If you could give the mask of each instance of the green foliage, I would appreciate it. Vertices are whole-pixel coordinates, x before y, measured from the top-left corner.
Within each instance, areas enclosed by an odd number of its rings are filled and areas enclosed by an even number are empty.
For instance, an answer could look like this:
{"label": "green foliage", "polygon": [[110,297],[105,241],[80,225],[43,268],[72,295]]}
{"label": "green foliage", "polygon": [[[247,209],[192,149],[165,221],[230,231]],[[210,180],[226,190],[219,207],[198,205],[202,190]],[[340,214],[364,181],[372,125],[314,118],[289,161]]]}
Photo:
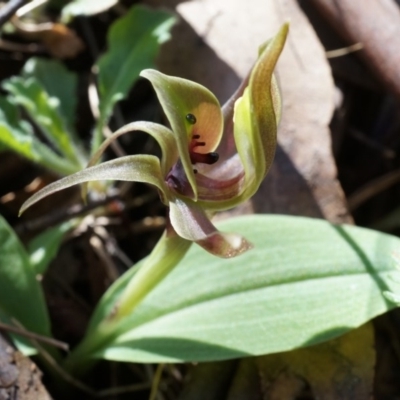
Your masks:
{"label": "green foliage", "polygon": [[154,11],[141,6],[134,6],[126,15],[115,22],[111,27],[108,34],[108,51],[98,60],[97,65],[99,72],[100,118],[93,144],[94,152],[98,148],[102,139],[102,130],[112,113],[115,103],[125,98],[132,85],[137,79],[141,70],[153,66],[154,60],[162,43],[170,38],[169,32],[176,19],[170,13],[162,11]]}
{"label": "green foliage", "polygon": [[76,150],[60,113],[59,99],[50,96],[36,78],[32,77],[25,78],[21,77],[13,77],[3,83],[3,88],[10,92],[15,103],[21,106],[28,112],[31,119],[35,122],[47,139],[57,150],[62,155],[72,162],[76,164],[76,170],[79,170],[82,166],[77,158]]}
{"label": "green foliage", "polygon": [[76,74],[70,71],[62,64],[58,61],[35,57],[33,57],[26,62],[22,71],[22,75],[25,79],[30,78],[35,78],[40,84],[49,97],[53,99],[58,99],[58,115],[62,119],[67,131],[70,133],[74,132],[75,121],[76,117],[78,82],[78,78]]}
{"label": "green foliage", "polygon": [[[4,81],[2,85],[10,94],[7,98],[0,98],[0,142],[3,146],[61,175],[68,175],[82,168],[86,163],[86,156],[74,133],[74,127],[76,108],[77,76],[66,69],[61,63],[32,57],[25,65],[22,72],[22,76],[16,76]],[[19,107],[23,108],[35,125],[47,139],[51,146],[41,141],[34,134],[34,128],[29,122],[21,120]]]}
{"label": "green foliage", "polygon": [[50,336],[50,326],[49,319],[40,283],[36,278],[36,274],[30,263],[28,255],[12,229],[0,215],[0,309],[1,313],[17,319],[26,329],[44,335]]}
{"label": "green foliage", "polygon": [[68,221],[49,229],[38,235],[29,243],[28,249],[30,264],[34,268],[35,274],[44,274],[49,264],[56,255],[66,232],[68,232],[74,225],[76,221]]}
{"label": "green foliage", "polygon": [[76,171],[76,166],[69,161],[61,157],[44,144],[36,137],[34,136],[32,126],[28,123],[21,120],[18,108],[8,98],[0,97],[0,142],[3,148],[2,150],[9,149],[26,158],[43,166],[63,175],[72,173]]}
{"label": "green foliage", "polygon": [[[391,275],[395,269],[391,254],[400,247],[400,238],[353,226],[335,226],[325,221],[299,217],[258,215],[231,219],[218,226],[229,231],[244,232],[255,248],[238,257],[223,261],[194,246],[177,268],[148,295],[129,317],[119,323],[118,333],[85,357],[134,362],[164,362],[218,360],[243,356],[273,353],[308,346],[334,338],[395,307],[393,303],[387,302],[382,293],[391,285]],[[101,320],[109,313],[116,300],[136,271],[131,269],[107,291],[94,314],[88,333],[87,342]]]}
{"label": "green foliage", "polygon": [[[86,164],[88,158],[74,131],[77,101],[77,75],[69,71],[60,62],[32,57],[25,65],[20,76],[15,76],[3,82],[2,86],[11,94],[7,99],[0,98],[0,150],[9,149],[61,175],[68,175],[82,169]],[[100,116],[92,143],[94,152],[102,140],[103,129],[112,114],[114,104],[125,97],[142,69],[152,65],[161,44],[169,38],[169,31],[176,19],[168,13],[161,11],[155,11],[136,5],[128,13],[113,24],[108,35],[109,50],[98,60],[100,105]],[[68,19],[73,15],[88,15],[103,11],[114,5],[116,1],[93,1],[75,0],[63,8],[63,16]],[[33,122],[34,127],[27,122],[21,122],[19,106],[23,108]],[[33,133],[38,128],[50,145],[39,140]]]}

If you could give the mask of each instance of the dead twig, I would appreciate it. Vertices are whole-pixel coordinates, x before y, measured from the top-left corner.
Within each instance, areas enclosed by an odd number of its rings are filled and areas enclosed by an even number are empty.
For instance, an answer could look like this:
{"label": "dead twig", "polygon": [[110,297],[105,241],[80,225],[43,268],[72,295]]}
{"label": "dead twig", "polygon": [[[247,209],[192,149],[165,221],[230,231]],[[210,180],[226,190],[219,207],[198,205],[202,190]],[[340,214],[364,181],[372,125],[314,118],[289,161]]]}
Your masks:
{"label": "dead twig", "polygon": [[348,198],[348,206],[351,211],[353,211],[366,201],[376,195],[396,184],[400,182],[400,170],[396,170],[389,173],[371,181],[366,184],[359,189]]}
{"label": "dead twig", "polygon": [[67,343],[32,332],[27,330],[22,327],[13,326],[0,322],[0,330],[6,332],[17,334],[32,340],[34,340],[56,347],[61,349],[65,351],[69,351],[69,346]]}
{"label": "dead twig", "polygon": [[40,217],[34,220],[24,222],[20,224],[15,227],[15,231],[19,234],[24,234],[28,232],[45,229],[49,227],[54,226],[60,223],[73,218],[82,216],[87,213],[97,208],[102,207],[106,207],[115,201],[118,201],[120,197],[119,195],[113,195],[100,200],[92,202],[86,205],[77,204],[67,209],[58,210],[46,215]]}

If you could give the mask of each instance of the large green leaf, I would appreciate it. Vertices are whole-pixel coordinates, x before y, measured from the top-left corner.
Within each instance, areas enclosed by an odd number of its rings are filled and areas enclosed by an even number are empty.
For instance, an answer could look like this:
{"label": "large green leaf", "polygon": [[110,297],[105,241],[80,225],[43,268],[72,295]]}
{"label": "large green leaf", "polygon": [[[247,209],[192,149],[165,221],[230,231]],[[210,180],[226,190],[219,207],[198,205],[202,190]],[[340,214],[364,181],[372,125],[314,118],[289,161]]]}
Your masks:
{"label": "large green leaf", "polygon": [[45,145],[33,135],[32,128],[27,122],[21,120],[17,107],[7,99],[0,96],[0,142],[2,149],[7,149],[11,150],[33,162],[37,163],[62,175],[66,175],[75,172],[77,167],[74,164],[58,155]]}
{"label": "large green leaf", "polygon": [[[180,264],[138,307],[115,338],[96,352],[93,357],[125,361],[149,362],[218,360],[247,355],[257,355],[284,351],[314,344],[334,338],[395,307],[394,303],[387,301],[382,294],[391,284],[391,275],[395,269],[392,254],[400,249],[400,239],[374,231],[351,226],[335,226],[325,221],[298,217],[256,215],[229,220],[219,225],[222,230],[242,233],[254,245],[254,249],[238,257],[223,261],[194,246]],[[113,298],[113,291],[119,292],[126,278],[122,277],[106,296]]]}
{"label": "large green leaf", "polygon": [[5,314],[9,317],[15,318],[29,330],[41,334],[50,336],[50,325],[44,298],[39,281],[36,279],[36,275],[31,266],[29,260],[28,255],[12,229],[0,215],[0,308],[1,314]]}
{"label": "large green leaf", "polygon": [[26,78],[14,76],[3,83],[3,87],[11,93],[13,102],[24,107],[32,119],[39,126],[46,137],[55,147],[60,153],[73,163],[76,164],[76,170],[81,169],[84,164],[79,158],[79,154],[76,150],[72,137],[68,132],[68,128],[61,116],[59,106],[60,102],[58,98],[52,97],[47,93],[37,79],[33,77]]}
{"label": "large green leaf", "polygon": [[78,78],[76,74],[70,71],[60,62],[55,60],[51,60],[43,58],[33,57],[26,62],[23,68],[22,73],[25,79],[32,77],[36,78],[43,88],[51,98],[58,99],[58,106],[60,116],[67,127],[69,132],[73,132],[75,123],[76,111],[78,94],[77,92]]}
{"label": "large green leaf", "polygon": [[[133,6],[126,15],[115,22],[111,27],[108,34],[108,50],[99,60],[97,64],[99,73],[100,113],[101,115],[98,130],[101,134],[102,126],[107,122],[112,113],[114,104],[124,98],[133,84],[137,79],[141,70],[152,67],[161,43],[169,39],[169,31],[177,18],[165,11],[156,11],[140,6]],[[95,143],[96,150],[100,143]],[[101,136],[96,141],[100,142]]]}

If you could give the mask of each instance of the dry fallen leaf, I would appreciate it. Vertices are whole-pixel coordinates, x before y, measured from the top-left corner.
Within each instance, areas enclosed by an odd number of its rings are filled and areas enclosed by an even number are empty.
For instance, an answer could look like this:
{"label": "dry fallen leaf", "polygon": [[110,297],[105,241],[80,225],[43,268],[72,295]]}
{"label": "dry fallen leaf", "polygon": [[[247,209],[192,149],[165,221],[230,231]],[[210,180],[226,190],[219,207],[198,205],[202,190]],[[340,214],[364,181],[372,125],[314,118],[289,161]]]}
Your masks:
{"label": "dry fallen leaf", "polygon": [[51,22],[36,24],[24,22],[15,17],[13,17],[12,22],[20,34],[25,38],[31,40],[37,40],[41,41],[49,53],[55,58],[64,59],[73,58],[84,49],[84,43],[75,32],[75,31],[60,23],[51,23]]}
{"label": "dry fallen leaf", "polygon": [[57,58],[62,59],[73,58],[84,49],[84,45],[81,39],[77,36],[75,32],[63,24],[56,23],[52,24],[52,28],[48,30],[41,33],[40,38],[43,43],[51,55]]}
{"label": "dry fallen leaf", "polygon": [[20,400],[51,400],[50,396],[47,392],[41,381],[41,373],[34,363],[28,358],[22,355],[19,351],[15,350],[9,342],[0,333],[0,400],[7,400],[11,399]]}
{"label": "dry fallen leaf", "polygon": [[266,356],[257,358],[255,362],[261,379],[261,390],[265,398],[273,400],[290,400],[303,389],[306,382],[309,386],[314,398],[321,400],[366,400],[371,398],[373,385],[375,358],[373,325],[369,323],[334,340],[319,345],[284,353]]}
{"label": "dry fallen leaf", "polygon": [[375,359],[373,324],[369,323],[334,340],[310,347],[283,353],[269,355],[260,357],[243,359],[238,363],[234,361],[201,364],[192,371],[190,378],[179,400],[290,400],[301,398],[324,400],[371,400],[373,383]]}

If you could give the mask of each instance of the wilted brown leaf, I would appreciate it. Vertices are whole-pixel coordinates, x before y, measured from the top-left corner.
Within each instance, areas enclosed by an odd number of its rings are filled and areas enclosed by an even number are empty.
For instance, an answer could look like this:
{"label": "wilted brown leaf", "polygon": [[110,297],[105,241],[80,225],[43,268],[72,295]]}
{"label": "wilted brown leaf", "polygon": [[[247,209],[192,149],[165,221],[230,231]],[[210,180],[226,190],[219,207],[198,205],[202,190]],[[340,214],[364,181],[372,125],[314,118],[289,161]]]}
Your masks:
{"label": "wilted brown leaf", "polygon": [[84,45],[81,39],[77,36],[75,32],[66,26],[62,24],[57,23],[52,25],[51,29],[42,32],[40,36],[41,40],[48,50],[51,55],[57,58],[62,59],[73,58],[84,49]]}
{"label": "wilted brown leaf", "polygon": [[41,41],[47,50],[53,57],[61,59],[73,58],[84,49],[84,43],[75,32],[75,31],[60,23],[42,23],[40,24],[26,23],[14,17],[12,21],[19,33],[25,38],[31,40],[37,40]]}

